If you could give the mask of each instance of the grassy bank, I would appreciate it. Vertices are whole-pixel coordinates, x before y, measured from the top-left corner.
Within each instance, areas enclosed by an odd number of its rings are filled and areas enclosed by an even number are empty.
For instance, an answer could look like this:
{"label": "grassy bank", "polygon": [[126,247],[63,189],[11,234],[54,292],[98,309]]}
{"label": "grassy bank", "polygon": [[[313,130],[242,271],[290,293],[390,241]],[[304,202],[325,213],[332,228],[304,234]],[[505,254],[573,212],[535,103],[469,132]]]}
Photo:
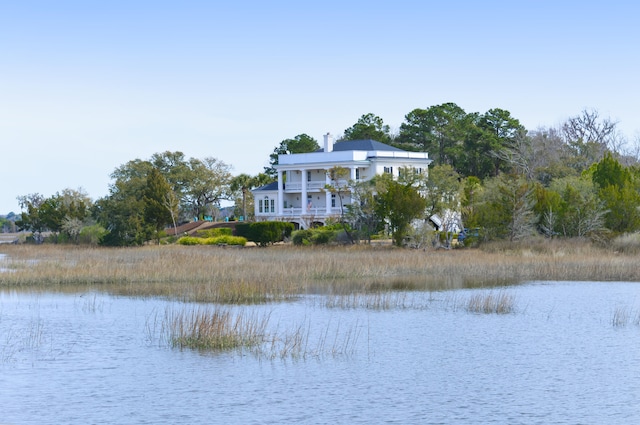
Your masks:
{"label": "grassy bank", "polygon": [[405,289],[428,290],[499,285],[531,280],[573,280],[640,281],[640,272],[635,254],[623,254],[584,243],[547,241],[543,240],[520,245],[494,245],[479,249],[428,251],[363,246],[322,248],[307,248],[280,246],[265,249],[175,246],[154,246],[118,249],[15,245],[0,247],[0,253],[7,254],[0,264],[0,287],[52,290],[81,290],[92,287],[123,295],[142,296],[162,296],[193,301],[207,301],[227,303],[254,303],[285,299],[306,293],[329,294],[335,295]]}

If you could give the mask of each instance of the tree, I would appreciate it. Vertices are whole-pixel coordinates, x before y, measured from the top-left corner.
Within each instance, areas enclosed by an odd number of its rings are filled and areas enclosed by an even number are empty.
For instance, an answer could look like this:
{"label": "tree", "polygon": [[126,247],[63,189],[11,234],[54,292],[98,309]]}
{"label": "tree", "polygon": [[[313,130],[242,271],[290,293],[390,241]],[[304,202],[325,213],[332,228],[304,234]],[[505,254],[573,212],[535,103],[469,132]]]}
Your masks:
{"label": "tree", "polygon": [[186,202],[193,217],[203,217],[211,207],[218,206],[221,200],[229,197],[230,191],[229,187],[232,177],[230,171],[231,167],[225,163],[213,157],[208,157],[201,160],[192,158],[189,161],[190,170],[188,183],[185,193]]}
{"label": "tree", "polygon": [[525,146],[529,171],[534,179],[546,186],[550,184],[553,179],[571,176],[577,176],[576,170],[569,165],[572,163],[572,153],[567,145],[564,141],[560,130],[556,128],[551,127],[549,128],[539,128],[526,134],[528,146]]}
{"label": "tree", "polygon": [[618,151],[616,132],[616,123],[608,119],[600,119],[598,110],[585,110],[579,115],[568,119],[562,126],[562,132],[566,143],[573,152],[573,161],[572,166],[579,172],[583,171],[593,164],[603,158],[607,151],[614,152]]}
{"label": "tree", "polygon": [[362,115],[354,125],[346,129],[341,140],[367,140],[369,139],[388,144],[392,139],[389,126],[384,124],[383,119],[371,113]]}
{"label": "tree", "polygon": [[167,207],[167,200],[173,192],[169,184],[157,168],[153,168],[147,177],[143,195],[144,209],[144,218],[146,222],[152,230],[158,244],[160,243],[160,238],[161,232],[173,219],[172,209]]}
{"label": "tree", "polygon": [[[53,232],[53,239],[57,240],[60,233],[72,240],[77,240],[76,227],[88,218],[92,201],[83,190],[64,189],[61,193],[59,192],[49,198],[45,198],[39,194],[32,194],[18,198],[22,208],[27,210],[22,212],[21,219],[17,224],[24,230],[33,231],[36,241],[41,242],[43,230]],[[73,222],[75,226],[70,226],[68,222]]]}
{"label": "tree", "polygon": [[346,211],[345,216],[349,222],[352,229],[356,230],[355,234],[359,240],[363,238],[370,244],[372,234],[376,232],[380,227],[381,220],[376,211],[377,206],[376,201],[376,187],[375,180],[361,180],[351,184],[351,192],[352,202],[345,207]]}
{"label": "tree", "polygon": [[580,237],[597,236],[605,230],[604,218],[607,212],[605,205],[598,197],[597,188],[589,177],[582,176],[570,176],[552,181],[548,191],[543,197],[547,199],[542,203],[543,196],[538,195],[538,201],[547,217],[543,217],[542,223],[547,229],[542,230],[547,234],[551,232],[566,237]]}
{"label": "tree", "polygon": [[320,149],[320,147],[315,139],[308,135],[303,133],[296,136],[292,139],[286,139],[281,142],[279,146],[276,147],[270,157],[270,166],[264,168],[266,174],[271,177],[276,177],[277,173],[275,167],[278,163],[278,155],[315,152]]}
{"label": "tree", "polygon": [[502,174],[497,177],[487,180],[478,203],[475,207],[476,220],[483,226],[489,238],[502,239],[513,241],[522,239],[533,234],[537,220],[534,209],[535,201],[533,187],[523,178],[518,176]]}
{"label": "tree", "polygon": [[409,184],[403,184],[384,175],[378,177],[377,192],[377,200],[376,212],[379,217],[384,217],[388,222],[392,235],[394,245],[399,246],[403,246],[403,240],[406,234],[411,221],[423,215],[426,204],[424,199],[416,188]]}
{"label": "tree", "polygon": [[325,190],[337,196],[339,202],[340,214],[340,222],[348,239],[351,244],[356,243],[345,218],[345,207],[344,196],[350,192],[350,186],[354,183],[349,180],[350,174],[350,170],[343,167],[335,166],[327,171],[331,184],[325,185]]}
{"label": "tree", "polygon": [[460,176],[451,165],[435,165],[429,172],[429,176],[424,182],[422,189],[424,194],[426,207],[425,212],[425,218],[428,219],[434,216],[438,216],[441,220],[442,228],[445,232],[447,236],[447,245],[450,245],[455,227],[462,227],[460,222],[458,213],[461,204],[462,184]]}
{"label": "tree", "polygon": [[[118,177],[115,182],[110,186],[109,195],[96,201],[93,214],[97,221],[107,232],[98,243],[109,246],[123,246],[142,245],[147,239],[148,233],[144,215],[144,194],[146,183],[146,176],[128,173],[120,173],[121,169],[116,169]],[[116,175],[115,171],[112,176]]]}
{"label": "tree", "polygon": [[433,159],[435,164],[454,164],[457,146],[461,145],[468,131],[469,120],[464,110],[454,103],[445,103],[440,105],[430,107],[426,109],[415,109],[405,116],[405,121],[400,127],[398,142],[402,147],[406,147],[410,150],[417,149],[421,151],[428,152]]}
{"label": "tree", "polygon": [[[243,173],[232,178],[230,184],[230,189],[232,193],[240,192],[241,196],[241,207],[242,215],[246,221],[248,219],[247,208],[247,203],[252,201],[253,199],[251,191],[252,189],[268,183],[273,179],[265,173],[259,173],[258,175],[252,176]],[[249,210],[252,210],[251,204]]]}
{"label": "tree", "polygon": [[44,196],[38,193],[27,194],[29,195],[20,196],[17,198],[20,207],[22,211],[20,219],[16,220],[16,224],[20,230],[32,231],[35,240],[38,244],[43,241],[42,233],[46,230],[46,226],[39,216],[39,209],[45,200]]}
{"label": "tree", "polygon": [[[484,151],[488,153],[490,158],[493,158],[491,176],[497,176],[500,171],[511,171],[506,161],[500,157],[499,153],[510,147],[518,145],[516,139],[519,135],[527,134],[525,128],[521,125],[519,121],[511,116],[510,112],[499,108],[494,108],[479,117],[478,126],[483,132],[480,141],[480,145]],[[486,176],[478,176],[482,178]]]}
{"label": "tree", "polygon": [[610,153],[606,153],[602,159],[591,167],[592,182],[599,188],[598,195],[604,202],[608,211],[605,217],[605,226],[614,232],[633,232],[640,229],[640,212],[638,208],[640,204],[640,196],[633,174],[619,163]]}

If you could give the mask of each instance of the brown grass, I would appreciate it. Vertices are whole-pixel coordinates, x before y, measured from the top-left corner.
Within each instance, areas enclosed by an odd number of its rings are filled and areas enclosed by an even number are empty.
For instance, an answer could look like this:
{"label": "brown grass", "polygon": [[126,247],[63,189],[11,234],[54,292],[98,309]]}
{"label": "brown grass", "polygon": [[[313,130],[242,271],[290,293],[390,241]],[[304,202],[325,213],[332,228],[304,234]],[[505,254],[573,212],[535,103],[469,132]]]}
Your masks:
{"label": "brown grass", "polygon": [[85,290],[89,287],[129,296],[161,296],[189,301],[232,303],[254,303],[287,299],[302,294],[348,295],[354,293],[372,293],[391,290],[433,290],[503,285],[532,280],[559,280],[640,281],[640,270],[637,266],[637,256],[595,247],[587,243],[538,242],[519,245],[496,245],[481,249],[426,251],[364,246],[323,248],[302,248],[283,246],[267,248],[226,249],[213,247],[157,246],[118,249],[23,245],[0,247],[0,252],[7,255],[0,263],[0,269],[10,269],[0,273],[0,287],[26,287],[47,290]]}
{"label": "brown grass", "polygon": [[491,292],[472,295],[468,300],[466,307],[467,311],[474,313],[495,314],[507,314],[515,312],[515,296],[501,291],[496,293]]}
{"label": "brown grass", "polygon": [[166,312],[165,328],[168,333],[167,339],[172,347],[219,351],[229,350],[259,345],[264,337],[269,317],[258,317],[250,316],[246,313],[234,314],[229,309],[199,307],[195,309],[189,310],[174,311],[170,310]]}

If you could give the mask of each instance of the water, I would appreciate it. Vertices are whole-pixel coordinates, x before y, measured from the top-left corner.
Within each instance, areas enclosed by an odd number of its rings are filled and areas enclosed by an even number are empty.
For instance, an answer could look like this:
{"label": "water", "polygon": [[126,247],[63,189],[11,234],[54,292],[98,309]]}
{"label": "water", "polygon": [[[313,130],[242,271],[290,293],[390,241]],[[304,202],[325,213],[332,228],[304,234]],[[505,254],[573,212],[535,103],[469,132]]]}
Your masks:
{"label": "water", "polygon": [[[491,290],[467,290],[404,294],[405,307],[382,310],[362,308],[326,308],[321,298],[307,298],[291,303],[253,307],[258,314],[269,314],[270,327],[274,332],[302,327],[309,330],[310,347],[323,340],[322,348],[303,358],[270,358],[248,352],[210,354],[170,348],[162,338],[159,323],[167,309],[190,309],[188,305],[159,300],[132,299],[93,293],[71,295],[0,292],[0,423],[21,424],[166,424],[377,423],[456,424],[460,423],[567,424],[638,423],[640,419],[640,336],[640,283],[548,282],[500,289],[516,297],[516,313],[503,315],[469,313],[464,306],[470,296]],[[626,312],[628,318],[615,327],[612,322],[617,313]],[[345,345],[344,334],[358,335]]]}

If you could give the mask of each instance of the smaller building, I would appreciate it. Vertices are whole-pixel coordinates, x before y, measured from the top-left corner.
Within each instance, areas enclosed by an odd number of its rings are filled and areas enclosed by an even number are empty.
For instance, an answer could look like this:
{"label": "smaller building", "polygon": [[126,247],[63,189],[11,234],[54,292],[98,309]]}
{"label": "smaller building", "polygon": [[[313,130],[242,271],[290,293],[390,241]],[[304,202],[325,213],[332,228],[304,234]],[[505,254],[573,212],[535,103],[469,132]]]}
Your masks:
{"label": "smaller building", "polygon": [[[374,140],[359,140],[334,143],[333,138],[330,134],[325,134],[323,149],[310,153],[278,155],[278,163],[275,167],[278,175],[277,181],[253,190],[256,221],[276,220],[292,222],[298,228],[308,228],[318,224],[324,225],[330,219],[337,219],[340,214],[339,200],[326,187],[332,185],[346,186],[347,190],[342,200],[346,204],[352,203],[352,196],[348,189],[348,181],[365,181],[384,173],[397,177],[401,169],[412,168],[416,173],[427,174],[430,161],[428,153],[405,151]],[[332,183],[328,171],[335,167],[341,167],[349,170],[349,180]]]}

